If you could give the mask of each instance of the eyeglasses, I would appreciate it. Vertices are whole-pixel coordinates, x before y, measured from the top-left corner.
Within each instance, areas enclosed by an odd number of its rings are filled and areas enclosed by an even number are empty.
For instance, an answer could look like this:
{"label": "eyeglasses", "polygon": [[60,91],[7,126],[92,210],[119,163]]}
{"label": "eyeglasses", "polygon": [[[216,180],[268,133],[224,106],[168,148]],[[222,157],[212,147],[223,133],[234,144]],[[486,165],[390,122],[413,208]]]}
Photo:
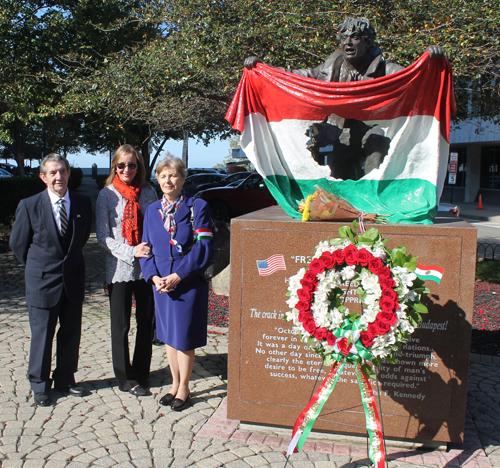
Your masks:
{"label": "eyeglasses", "polygon": [[122,163],[117,163],[116,166],[118,169],[123,170],[127,167],[131,170],[133,170],[137,168],[137,164],[135,163],[128,163],[128,164],[121,162]]}

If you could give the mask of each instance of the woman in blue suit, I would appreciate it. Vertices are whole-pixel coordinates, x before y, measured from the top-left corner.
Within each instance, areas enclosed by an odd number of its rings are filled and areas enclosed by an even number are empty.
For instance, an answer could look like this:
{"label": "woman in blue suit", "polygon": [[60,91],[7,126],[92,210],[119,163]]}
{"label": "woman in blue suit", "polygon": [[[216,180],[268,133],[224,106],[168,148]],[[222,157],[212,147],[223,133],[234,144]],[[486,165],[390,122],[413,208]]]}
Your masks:
{"label": "woman in blue suit", "polygon": [[[149,258],[141,258],[140,262],[144,277],[154,285],[156,315],[157,337],[166,344],[166,350],[172,377],[172,386],[169,392],[160,399],[160,405],[170,405],[174,411],[181,411],[189,405],[189,382],[194,362],[195,348],[205,346],[207,341],[208,283],[196,274],[207,264],[211,254],[211,244],[212,236],[210,211],[207,203],[199,199],[194,203],[193,198],[183,190],[187,170],[182,160],[177,158],[167,158],[158,164],[156,171],[156,178],[164,195],[162,199],[150,205],[145,214],[142,241],[147,243],[151,250]],[[193,210],[194,216],[194,228],[191,221]]]}

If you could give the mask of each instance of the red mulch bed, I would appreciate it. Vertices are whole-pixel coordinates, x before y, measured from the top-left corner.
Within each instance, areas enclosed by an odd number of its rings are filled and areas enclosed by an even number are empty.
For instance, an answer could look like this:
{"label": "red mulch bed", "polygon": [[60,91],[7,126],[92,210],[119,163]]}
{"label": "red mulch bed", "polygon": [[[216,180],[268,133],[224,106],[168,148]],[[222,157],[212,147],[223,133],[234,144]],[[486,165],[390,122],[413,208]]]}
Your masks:
{"label": "red mulch bed", "polygon": [[475,286],[473,324],[471,346],[471,351],[474,353],[500,356],[500,285],[492,283],[476,281]]}

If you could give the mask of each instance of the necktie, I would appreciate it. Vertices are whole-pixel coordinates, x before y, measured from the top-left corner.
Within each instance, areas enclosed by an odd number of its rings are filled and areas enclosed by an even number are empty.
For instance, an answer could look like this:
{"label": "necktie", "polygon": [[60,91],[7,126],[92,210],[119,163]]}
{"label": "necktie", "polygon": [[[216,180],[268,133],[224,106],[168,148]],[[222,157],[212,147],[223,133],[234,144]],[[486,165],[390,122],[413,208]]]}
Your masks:
{"label": "necktie", "polygon": [[64,199],[60,198],[58,202],[59,204],[60,229],[60,233],[63,238],[67,230],[68,224],[68,218],[66,209],[64,203]]}

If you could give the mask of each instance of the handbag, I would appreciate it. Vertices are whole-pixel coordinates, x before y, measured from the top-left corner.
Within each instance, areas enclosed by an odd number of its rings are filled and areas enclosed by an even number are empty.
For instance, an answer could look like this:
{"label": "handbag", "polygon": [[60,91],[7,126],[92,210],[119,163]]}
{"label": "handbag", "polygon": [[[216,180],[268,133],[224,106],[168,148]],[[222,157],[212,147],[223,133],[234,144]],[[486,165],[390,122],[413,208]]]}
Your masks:
{"label": "handbag", "polygon": [[[207,265],[203,269],[198,272],[198,275],[207,282],[220,273],[230,264],[230,231],[224,221],[211,218],[211,225],[213,233],[212,246],[212,253]],[[194,234],[194,209],[191,205],[191,223]]]}

